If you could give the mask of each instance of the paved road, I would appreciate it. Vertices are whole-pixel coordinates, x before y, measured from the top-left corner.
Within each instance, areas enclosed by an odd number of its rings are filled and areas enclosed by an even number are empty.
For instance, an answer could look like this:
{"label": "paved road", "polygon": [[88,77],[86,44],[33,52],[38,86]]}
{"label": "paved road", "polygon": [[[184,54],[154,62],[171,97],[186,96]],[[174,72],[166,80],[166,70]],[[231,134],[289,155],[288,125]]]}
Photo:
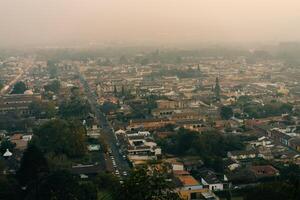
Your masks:
{"label": "paved road", "polygon": [[109,150],[109,154],[106,158],[106,165],[108,166],[112,166],[112,172],[116,175],[120,177],[122,177],[126,176],[126,175],[130,169],[130,167],[128,163],[123,157],[119,151],[119,147],[117,145],[117,141],[115,137],[115,135],[113,131],[113,127],[108,122],[106,116],[100,111],[100,107],[96,100],[97,98],[95,94],[91,91],[87,82],[81,74],[79,76],[82,83],[84,87],[86,94],[87,97],[95,114],[95,115],[99,121],[100,125],[102,128],[102,135],[106,142],[108,146]]}
{"label": "paved road", "polygon": [[3,95],[4,95],[10,92],[15,84],[23,78],[24,73],[28,71],[29,70],[31,66],[26,67],[25,69],[21,69],[20,75],[19,73],[13,80],[12,80],[7,84],[9,85],[6,85],[1,89],[0,94]]}

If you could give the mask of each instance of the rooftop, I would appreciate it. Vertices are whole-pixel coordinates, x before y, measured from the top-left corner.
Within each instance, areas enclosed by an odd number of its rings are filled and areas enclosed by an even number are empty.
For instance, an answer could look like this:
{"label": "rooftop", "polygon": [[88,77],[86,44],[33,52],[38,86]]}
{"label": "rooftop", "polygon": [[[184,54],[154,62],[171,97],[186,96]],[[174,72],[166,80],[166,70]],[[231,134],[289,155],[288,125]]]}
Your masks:
{"label": "rooftop", "polygon": [[189,175],[185,176],[179,176],[177,177],[183,185],[184,186],[189,186],[200,185],[200,183],[193,177]]}

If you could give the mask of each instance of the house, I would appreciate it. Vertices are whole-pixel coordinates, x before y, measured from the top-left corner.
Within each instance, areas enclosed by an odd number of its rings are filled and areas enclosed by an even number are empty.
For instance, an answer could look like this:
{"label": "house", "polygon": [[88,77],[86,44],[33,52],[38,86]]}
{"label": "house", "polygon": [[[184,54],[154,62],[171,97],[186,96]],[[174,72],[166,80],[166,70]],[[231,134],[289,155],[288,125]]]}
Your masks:
{"label": "house", "polygon": [[91,151],[89,152],[94,151],[99,151],[100,149],[100,145],[98,144],[91,144],[87,146],[88,151]]}
{"label": "house", "polygon": [[150,138],[149,132],[145,131],[141,132],[139,132],[135,134],[127,134],[126,139],[127,139],[126,144],[127,145],[126,150],[128,158],[133,164],[140,163],[150,160],[157,159],[157,157],[161,156],[161,148],[157,146],[157,145],[151,137]]}
{"label": "house", "polygon": [[190,175],[190,173],[184,170],[173,170],[173,175],[176,176],[185,176]]}
{"label": "house", "polygon": [[230,159],[226,159],[222,161],[224,161],[224,164],[225,168],[230,169],[228,170],[233,171],[240,167],[240,165],[237,161]]}
{"label": "house", "polygon": [[271,160],[275,157],[272,155],[271,149],[269,147],[263,146],[259,146],[258,149],[258,157],[264,158],[266,160]]}
{"label": "house", "polygon": [[188,156],[190,157],[186,157],[182,158],[181,162],[182,162],[185,168],[185,170],[190,171],[188,172],[199,170],[202,166],[203,168],[203,164],[204,164],[202,160],[198,157]]}
{"label": "house", "polygon": [[116,131],[115,130],[115,134],[120,135],[125,135],[126,133],[127,132],[121,129],[120,129]]}
{"label": "house", "polygon": [[157,103],[157,107],[160,109],[174,109],[183,107],[179,101],[169,100],[157,100],[156,103]]}
{"label": "house", "polygon": [[129,124],[128,129],[145,128],[143,129],[152,130],[162,127],[163,127],[169,124],[174,124],[174,121],[167,119],[139,119],[135,120],[131,120]]}
{"label": "house", "polygon": [[206,188],[200,183],[192,176],[188,173],[181,173],[177,175],[176,174],[173,181],[174,181],[176,188],[177,191],[182,200],[203,200],[207,199],[212,200],[218,200],[219,198],[211,191],[207,188]]}
{"label": "house", "polygon": [[93,124],[90,128],[87,129],[87,136],[91,138],[96,138],[96,139],[100,137],[101,133],[100,135],[100,129],[98,125],[97,124]]}
{"label": "house", "polygon": [[263,165],[259,166],[251,166],[250,169],[254,174],[257,179],[264,178],[279,176],[279,171],[272,166],[270,165]]}
{"label": "house", "polygon": [[232,159],[235,160],[241,160],[248,159],[252,159],[257,157],[257,152],[254,150],[251,150],[247,151],[232,151],[227,153],[227,156]]}
{"label": "house", "polygon": [[273,154],[276,161],[283,163],[289,163],[297,161],[297,158],[295,161],[295,157],[296,159],[298,154],[294,151],[290,151],[292,150],[287,149],[287,147],[280,146],[276,146],[276,147],[272,149],[272,154]]}
{"label": "house", "polygon": [[298,165],[300,165],[300,155],[298,154],[294,156],[292,162]]}
{"label": "house", "polygon": [[174,109],[153,109],[151,112],[152,115],[156,118],[164,118],[172,116],[175,112]]}
{"label": "house", "polygon": [[205,191],[205,189],[195,178],[190,175],[179,175],[181,176],[177,176],[178,182],[179,180],[179,193],[182,198],[187,200],[200,198],[198,197],[201,196],[201,192]]}
{"label": "house", "polygon": [[200,131],[200,132],[207,129],[207,128],[204,121],[200,120],[181,120],[176,122],[177,125],[186,129],[188,129],[194,131]]}
{"label": "house", "polygon": [[33,101],[37,101],[41,100],[41,95],[39,94],[11,94],[9,95],[5,95],[0,97],[0,114],[4,114],[10,112],[17,112],[21,114],[29,114],[29,106]]}
{"label": "house", "polygon": [[179,113],[174,113],[171,117],[171,119],[177,122],[177,121],[184,120],[197,120],[205,118],[203,117],[205,116],[201,114],[197,112],[196,112],[193,110],[185,110]]}
{"label": "house", "polygon": [[31,139],[32,135],[26,135],[26,136],[22,134],[18,133],[15,134],[11,136],[10,137],[10,141],[16,145],[16,147],[15,148],[19,150],[24,151],[27,147],[28,143]]}
{"label": "house", "polygon": [[201,183],[209,188],[209,190],[214,191],[222,191],[224,189],[224,185],[222,181],[219,180],[217,176],[213,171],[209,170],[202,170],[199,174],[199,175],[201,179]]}
{"label": "house", "polygon": [[175,160],[174,161],[170,161],[171,167],[172,165],[172,170],[175,171],[184,171],[184,167],[183,163],[179,162]]}
{"label": "house", "polygon": [[289,145],[289,141],[292,137],[292,136],[278,129],[275,128],[271,130],[268,133],[270,138],[274,140],[275,143],[277,143],[281,144],[285,146],[288,146]]}

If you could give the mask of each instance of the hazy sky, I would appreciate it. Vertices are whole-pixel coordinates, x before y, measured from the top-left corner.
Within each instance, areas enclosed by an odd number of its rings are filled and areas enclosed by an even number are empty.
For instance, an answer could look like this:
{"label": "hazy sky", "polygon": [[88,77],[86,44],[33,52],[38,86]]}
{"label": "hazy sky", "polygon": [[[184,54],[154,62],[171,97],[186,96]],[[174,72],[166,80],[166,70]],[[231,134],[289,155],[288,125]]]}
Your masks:
{"label": "hazy sky", "polygon": [[233,42],[300,40],[300,0],[295,0],[0,0],[0,46],[17,45],[64,44],[96,42],[119,41],[126,43],[137,42],[159,42],[163,43],[178,42]]}

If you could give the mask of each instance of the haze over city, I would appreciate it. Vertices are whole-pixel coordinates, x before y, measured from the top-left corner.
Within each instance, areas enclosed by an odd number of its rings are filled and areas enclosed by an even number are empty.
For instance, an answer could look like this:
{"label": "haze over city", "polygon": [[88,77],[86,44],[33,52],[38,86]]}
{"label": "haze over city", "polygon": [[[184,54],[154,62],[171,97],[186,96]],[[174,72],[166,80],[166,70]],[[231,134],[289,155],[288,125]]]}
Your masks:
{"label": "haze over city", "polygon": [[253,200],[299,200],[300,194],[300,11],[300,0],[46,0],[0,0],[0,200]]}
{"label": "haze over city", "polygon": [[298,41],[300,37],[300,14],[299,10],[300,2],[296,0],[246,0],[242,1],[238,0],[157,0],[88,0],[84,1],[78,0],[1,0],[0,5],[0,47],[52,45],[65,45],[114,42],[125,44],[163,44],[204,43],[227,43],[234,42],[241,43],[258,42],[262,43],[286,41]]}

